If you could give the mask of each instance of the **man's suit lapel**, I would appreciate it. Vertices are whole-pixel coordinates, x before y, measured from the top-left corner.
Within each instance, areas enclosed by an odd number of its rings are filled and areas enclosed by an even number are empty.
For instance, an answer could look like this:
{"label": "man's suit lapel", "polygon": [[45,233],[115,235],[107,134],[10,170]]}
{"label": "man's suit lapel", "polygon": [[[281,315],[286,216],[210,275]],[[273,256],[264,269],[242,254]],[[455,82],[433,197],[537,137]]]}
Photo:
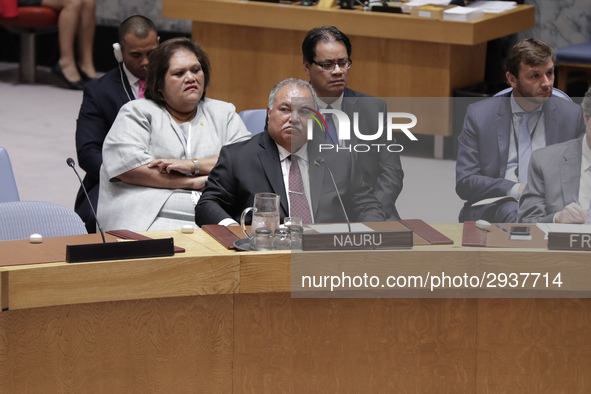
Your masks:
{"label": "man's suit lapel", "polygon": [[287,195],[283,179],[283,175],[279,158],[279,153],[276,145],[270,136],[267,130],[265,130],[260,143],[261,150],[258,155],[263,171],[274,193],[280,195],[280,203],[281,207],[284,211],[285,216],[289,215]]}
{"label": "man's suit lapel", "polygon": [[578,196],[579,192],[580,176],[582,153],[582,139],[580,138],[569,145],[569,148],[563,153],[564,161],[560,163],[560,182],[563,194],[564,203],[565,207],[569,203],[573,201],[573,196]]}
{"label": "man's suit lapel", "polygon": [[[117,93],[123,105],[124,104],[134,99],[133,93],[130,85],[122,65],[120,63],[119,67],[119,71],[116,76],[114,80]],[[123,79],[122,81],[121,76]],[[129,93],[129,98],[128,96]]]}
{"label": "man's suit lapel", "polygon": [[510,134],[512,131],[512,114],[510,104],[510,99],[505,97],[499,97],[494,99],[498,101],[498,108],[495,119],[497,138],[499,155],[498,158],[499,162],[497,167],[499,168],[499,176],[504,178],[507,165],[510,141]]}
{"label": "man's suit lapel", "polygon": [[[355,134],[354,129],[354,115],[355,109],[359,110],[358,105],[358,101],[359,97],[356,96],[354,91],[347,89],[345,91],[345,95],[343,99],[342,109],[347,115],[350,121],[350,140],[347,144],[354,145],[361,142]],[[365,119],[359,119],[360,122]],[[367,133],[364,129],[362,132]],[[360,129],[362,127],[360,124]]]}

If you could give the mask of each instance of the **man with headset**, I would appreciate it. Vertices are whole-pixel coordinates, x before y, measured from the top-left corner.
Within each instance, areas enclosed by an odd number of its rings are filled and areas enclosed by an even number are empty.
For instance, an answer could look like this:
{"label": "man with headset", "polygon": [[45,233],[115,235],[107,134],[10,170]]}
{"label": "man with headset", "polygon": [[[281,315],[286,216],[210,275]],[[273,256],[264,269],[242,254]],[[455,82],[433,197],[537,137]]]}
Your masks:
{"label": "man with headset", "polygon": [[[83,182],[94,208],[97,207],[99,187],[99,172],[102,162],[102,146],[105,138],[122,106],[129,101],[143,97],[149,54],[159,45],[159,38],[154,23],[149,19],[139,15],[134,15],[124,20],[119,27],[118,43],[113,44],[114,54],[119,63],[117,68],[110,71],[99,79],[89,82],[85,85],[83,98],[77,122],[76,135],[76,144],[78,161],[80,166],[86,173]],[[91,209],[81,187],[75,200],[75,210],[85,223],[88,232],[96,232],[96,222]]]}

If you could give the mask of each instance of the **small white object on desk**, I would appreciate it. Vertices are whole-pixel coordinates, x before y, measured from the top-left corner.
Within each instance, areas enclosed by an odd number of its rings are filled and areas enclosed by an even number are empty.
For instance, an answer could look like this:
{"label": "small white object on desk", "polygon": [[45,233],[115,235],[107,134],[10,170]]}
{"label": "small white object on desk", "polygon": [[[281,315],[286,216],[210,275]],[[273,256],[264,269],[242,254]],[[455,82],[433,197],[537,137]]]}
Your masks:
{"label": "small white object on desk", "polygon": [[490,231],[492,227],[490,222],[484,220],[480,220],[482,219],[476,221],[475,226],[481,230]]}
{"label": "small white object on desk", "polygon": [[448,9],[443,12],[443,20],[452,21],[466,21],[464,22],[470,21],[481,18],[485,15],[481,10],[474,8],[463,7],[459,6],[460,7],[455,7]]}
{"label": "small white object on desk", "polygon": [[37,244],[42,243],[42,236],[39,234],[35,233],[30,236],[30,243]]}
{"label": "small white object on desk", "polygon": [[181,229],[181,232],[185,234],[192,234],[194,231],[194,226],[190,225],[183,225]]}

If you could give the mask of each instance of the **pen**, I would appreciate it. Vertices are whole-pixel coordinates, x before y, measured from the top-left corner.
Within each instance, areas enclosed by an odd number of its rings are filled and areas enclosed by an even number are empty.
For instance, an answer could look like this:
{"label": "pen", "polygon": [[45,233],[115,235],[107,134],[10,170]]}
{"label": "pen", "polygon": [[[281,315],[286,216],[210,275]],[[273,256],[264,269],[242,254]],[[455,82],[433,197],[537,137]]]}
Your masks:
{"label": "pen", "polygon": [[[573,198],[576,203],[580,206],[582,207],[582,206],[579,201],[577,197],[577,195],[573,194]],[[591,216],[588,221],[585,223],[583,224],[590,224],[591,222]]]}
{"label": "pen", "polygon": [[509,231],[504,227],[497,223],[496,222],[496,227],[500,228],[501,229],[505,232]]}
{"label": "pen", "polygon": [[581,205],[576,195],[574,193],[573,196],[574,200],[578,205],[582,206]]}

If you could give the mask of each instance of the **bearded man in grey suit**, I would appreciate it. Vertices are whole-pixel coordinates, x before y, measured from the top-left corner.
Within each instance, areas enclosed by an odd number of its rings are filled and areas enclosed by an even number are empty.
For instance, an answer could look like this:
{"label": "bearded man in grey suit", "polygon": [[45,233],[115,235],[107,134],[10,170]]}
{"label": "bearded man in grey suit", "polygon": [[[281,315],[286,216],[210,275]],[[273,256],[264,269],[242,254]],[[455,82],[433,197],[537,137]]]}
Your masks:
{"label": "bearded man in grey suit", "polygon": [[519,221],[529,223],[541,222],[570,223],[583,224],[589,222],[589,211],[591,200],[591,87],[586,93],[582,103],[583,115],[586,127],[586,133],[580,138],[544,148],[534,152],[531,159],[528,175],[528,182],[519,205]]}

